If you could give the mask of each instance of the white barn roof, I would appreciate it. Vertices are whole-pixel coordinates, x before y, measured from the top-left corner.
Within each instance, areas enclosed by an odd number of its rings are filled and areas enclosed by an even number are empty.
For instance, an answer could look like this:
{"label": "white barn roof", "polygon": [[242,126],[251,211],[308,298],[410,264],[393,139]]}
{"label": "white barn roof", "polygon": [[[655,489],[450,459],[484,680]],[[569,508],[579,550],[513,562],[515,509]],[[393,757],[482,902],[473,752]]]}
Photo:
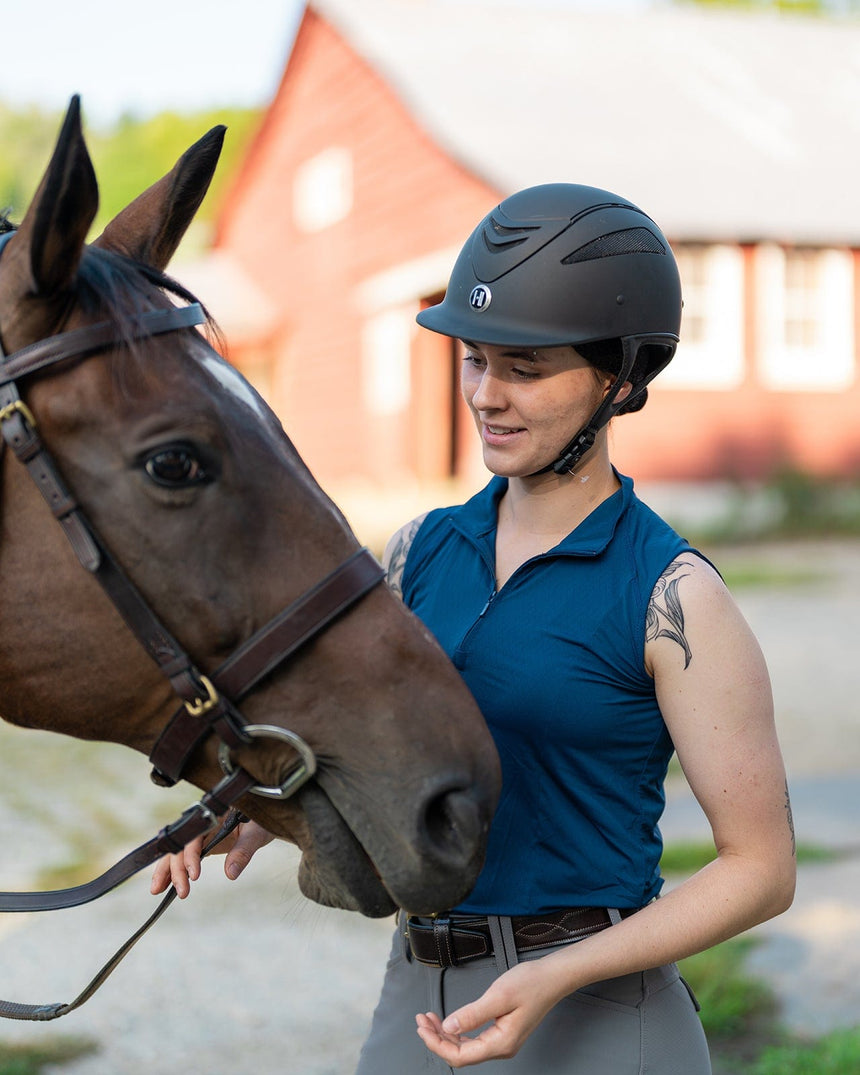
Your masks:
{"label": "white barn roof", "polygon": [[525,0],[313,0],[312,4],[381,75],[436,143],[467,169],[505,192],[535,183],[564,180],[605,187],[638,202],[674,240],[782,240],[786,242],[860,245],[860,20],[740,13],[692,8],[660,8],[620,14],[535,5]]}

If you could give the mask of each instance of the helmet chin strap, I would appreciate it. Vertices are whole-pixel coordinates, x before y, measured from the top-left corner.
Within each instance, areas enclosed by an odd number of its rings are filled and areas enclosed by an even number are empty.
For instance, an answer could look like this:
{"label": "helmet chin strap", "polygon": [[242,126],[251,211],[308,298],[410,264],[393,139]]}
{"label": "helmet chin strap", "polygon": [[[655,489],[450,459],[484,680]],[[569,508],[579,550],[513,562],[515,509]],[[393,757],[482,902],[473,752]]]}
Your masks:
{"label": "helmet chin strap", "polygon": [[628,380],[635,364],[640,342],[636,337],[622,337],[622,363],[615,380],[604,398],[589,420],[566,446],[555,460],[529,476],[536,476],[553,471],[558,474],[572,473],[583,457],[593,446],[598,433],[624,404],[628,403],[646,387],[646,381],[640,382],[623,401],[616,403],[616,398],[622,387]]}

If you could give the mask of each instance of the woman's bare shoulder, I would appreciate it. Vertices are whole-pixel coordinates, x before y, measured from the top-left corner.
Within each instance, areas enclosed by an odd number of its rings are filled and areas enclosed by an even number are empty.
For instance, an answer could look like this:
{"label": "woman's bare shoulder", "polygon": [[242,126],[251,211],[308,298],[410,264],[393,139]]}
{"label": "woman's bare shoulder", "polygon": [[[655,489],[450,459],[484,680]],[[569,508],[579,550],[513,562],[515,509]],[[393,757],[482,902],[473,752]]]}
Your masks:
{"label": "woman's bare shoulder", "polygon": [[389,588],[402,599],[402,576],[406,560],[413,541],[420,527],[428,513],[425,512],[407,523],[392,535],[387,544],[383,554],[382,563],[385,570]]}

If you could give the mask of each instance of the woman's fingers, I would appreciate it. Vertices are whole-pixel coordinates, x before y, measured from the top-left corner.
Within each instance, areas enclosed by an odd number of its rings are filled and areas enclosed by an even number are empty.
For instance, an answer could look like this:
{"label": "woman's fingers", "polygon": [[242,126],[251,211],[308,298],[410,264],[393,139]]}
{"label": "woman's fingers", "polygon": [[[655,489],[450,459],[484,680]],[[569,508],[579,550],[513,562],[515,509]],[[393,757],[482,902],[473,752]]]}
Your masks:
{"label": "woman's fingers", "polygon": [[201,867],[201,853],[205,837],[201,836],[191,842],[180,852],[163,857],[155,866],[151,882],[151,893],[156,895],[166,890],[172,883],[180,899],[186,898],[190,892],[191,882],[199,879]]}

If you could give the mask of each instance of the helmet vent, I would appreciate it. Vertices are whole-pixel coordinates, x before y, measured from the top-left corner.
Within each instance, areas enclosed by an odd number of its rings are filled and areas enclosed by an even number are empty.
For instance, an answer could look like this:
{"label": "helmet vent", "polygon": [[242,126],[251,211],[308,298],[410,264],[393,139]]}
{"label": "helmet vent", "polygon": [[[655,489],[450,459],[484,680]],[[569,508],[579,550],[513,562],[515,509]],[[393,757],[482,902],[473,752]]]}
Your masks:
{"label": "helmet vent", "polygon": [[501,237],[513,236],[518,237],[522,237],[524,233],[537,230],[537,226],[531,227],[520,225],[516,225],[512,227],[506,226],[498,222],[495,218],[491,218],[490,222],[494,232]]}
{"label": "helmet vent", "polygon": [[490,217],[489,224],[484,230],[483,235],[486,248],[492,252],[498,250],[507,250],[517,246],[527,241],[531,233],[540,229],[536,226],[532,227],[520,225],[505,226],[493,217]]}
{"label": "helmet vent", "polygon": [[641,253],[666,255],[666,249],[654,233],[646,227],[625,229],[602,236],[585,244],[562,259],[561,263],[566,265],[608,257]]}

